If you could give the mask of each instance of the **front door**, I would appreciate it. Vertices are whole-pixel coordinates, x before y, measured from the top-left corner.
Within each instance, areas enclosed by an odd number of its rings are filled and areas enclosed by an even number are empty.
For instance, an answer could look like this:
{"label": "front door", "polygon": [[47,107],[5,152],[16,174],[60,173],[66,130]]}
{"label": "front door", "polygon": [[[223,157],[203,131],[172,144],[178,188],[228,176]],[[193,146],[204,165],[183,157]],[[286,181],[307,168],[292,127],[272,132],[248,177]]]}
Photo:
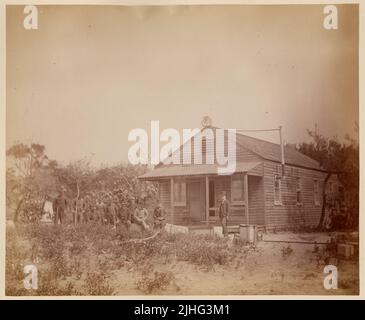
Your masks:
{"label": "front door", "polygon": [[204,204],[204,197],[202,197],[202,185],[201,181],[191,181],[189,185],[189,195],[190,213],[192,221],[196,222],[200,222],[204,221],[205,217]]}

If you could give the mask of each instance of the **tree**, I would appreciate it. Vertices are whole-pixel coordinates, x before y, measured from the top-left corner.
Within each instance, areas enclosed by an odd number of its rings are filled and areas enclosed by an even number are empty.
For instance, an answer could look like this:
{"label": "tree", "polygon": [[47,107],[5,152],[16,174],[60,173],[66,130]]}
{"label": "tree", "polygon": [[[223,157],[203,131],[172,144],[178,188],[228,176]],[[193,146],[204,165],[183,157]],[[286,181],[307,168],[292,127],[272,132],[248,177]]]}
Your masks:
{"label": "tree", "polygon": [[329,180],[333,174],[337,174],[340,181],[345,188],[352,194],[351,204],[356,211],[356,202],[358,208],[358,194],[359,162],[359,147],[357,142],[347,136],[346,139],[347,143],[341,143],[335,138],[327,138],[320,134],[316,128],[314,131],[308,130],[308,133],[312,141],[309,143],[304,143],[300,144],[298,150],[304,154],[318,161],[321,167],[327,171],[327,174],[323,184],[321,217],[318,225],[318,229],[322,229],[325,215],[326,201],[326,193],[325,191]]}
{"label": "tree", "polygon": [[87,189],[90,184],[93,175],[93,171],[90,167],[90,161],[85,159],[81,159],[70,163],[66,166],[62,167],[58,167],[55,171],[55,175],[56,175],[60,184],[64,186],[72,198],[78,199]]}
{"label": "tree", "polygon": [[137,178],[147,171],[147,166],[137,165],[117,165],[112,167],[102,168],[95,172],[93,182],[92,182],[94,190],[98,190],[102,192],[107,192],[112,194],[117,197],[120,205],[123,210],[130,210],[133,205],[134,201],[145,202],[152,201],[152,202],[156,200],[157,193],[157,189],[156,185],[150,182],[141,181]]}
{"label": "tree", "polygon": [[[20,212],[25,212],[26,221],[34,221],[34,213],[39,217],[45,195],[53,197],[64,187],[68,198],[75,199],[91,195],[92,201],[105,196],[117,198],[121,209],[129,210],[133,207],[135,200],[144,202],[149,201],[156,202],[157,188],[153,183],[141,181],[137,178],[147,170],[146,166],[119,165],[97,169],[92,167],[88,158],[72,162],[65,166],[59,164],[54,160],[50,160],[45,154],[45,147],[38,144],[27,145],[23,144],[18,144],[6,150],[9,158],[6,176],[7,182],[7,207],[14,210],[14,221],[18,220]],[[9,209],[7,213],[13,211]]]}
{"label": "tree", "polygon": [[42,145],[33,143],[29,145],[19,143],[9,148],[6,153],[8,160],[9,166],[6,173],[7,185],[7,203],[11,204],[15,203],[14,222],[18,220],[19,214],[24,204],[32,198],[38,197],[46,193],[54,184],[51,173],[56,163],[49,160],[45,153],[45,147]]}

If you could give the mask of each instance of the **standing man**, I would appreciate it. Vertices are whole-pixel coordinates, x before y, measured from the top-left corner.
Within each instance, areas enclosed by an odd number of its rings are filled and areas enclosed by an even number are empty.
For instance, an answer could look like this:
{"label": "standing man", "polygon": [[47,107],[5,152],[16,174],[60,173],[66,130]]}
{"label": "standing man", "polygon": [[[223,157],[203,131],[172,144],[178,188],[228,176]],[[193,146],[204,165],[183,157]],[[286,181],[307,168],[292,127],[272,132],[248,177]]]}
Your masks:
{"label": "standing man", "polygon": [[59,194],[58,196],[53,203],[54,218],[55,216],[54,223],[57,224],[58,224],[59,221],[61,225],[62,224],[65,223],[65,219],[67,204],[67,200],[64,193],[64,190],[62,190]]}
{"label": "standing man", "polygon": [[219,215],[221,222],[223,230],[224,237],[227,237],[228,235],[228,231],[227,224],[228,218],[230,211],[230,204],[226,197],[226,193],[224,190],[222,193],[222,199],[219,208]]}

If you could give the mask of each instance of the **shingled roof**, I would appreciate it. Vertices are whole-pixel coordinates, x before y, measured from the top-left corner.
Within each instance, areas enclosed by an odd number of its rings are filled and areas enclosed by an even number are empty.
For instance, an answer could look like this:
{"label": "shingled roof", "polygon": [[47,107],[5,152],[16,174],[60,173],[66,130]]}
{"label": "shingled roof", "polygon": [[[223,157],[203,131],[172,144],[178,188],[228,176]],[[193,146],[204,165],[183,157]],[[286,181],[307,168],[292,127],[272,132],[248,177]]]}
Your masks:
{"label": "shingled roof", "polygon": [[[279,144],[277,144],[263,140],[251,137],[238,133],[236,137],[236,141],[238,145],[256,154],[264,159],[279,162],[281,162],[281,148]],[[313,159],[294,149],[293,147],[285,146],[284,148],[285,164],[289,164],[302,167],[310,168],[318,170],[324,170],[319,164],[318,162]]]}
{"label": "shingled roof", "polygon": [[[281,163],[281,149],[280,145],[275,143],[260,139],[252,137],[240,133],[236,133],[236,140],[237,148],[241,147],[255,154],[261,158],[265,160],[275,161]],[[284,146],[284,150],[285,164],[290,165],[312,169],[323,171],[325,171],[319,164],[317,161],[305,155],[297,150],[291,146]],[[155,171],[159,168],[162,167],[166,168],[161,161],[161,163],[157,165],[153,171]],[[168,169],[174,171],[183,166],[181,165]],[[208,127],[214,130],[221,128],[212,126]],[[143,175],[142,178],[147,178],[148,175]],[[204,167],[200,166],[200,170]],[[173,172],[169,172],[171,176]],[[211,166],[208,166],[210,170],[211,168]],[[194,169],[190,169],[186,171],[193,170]],[[200,129],[203,131],[205,128]],[[183,144],[179,147],[182,148]],[[157,175],[157,171],[156,173],[153,175]]]}

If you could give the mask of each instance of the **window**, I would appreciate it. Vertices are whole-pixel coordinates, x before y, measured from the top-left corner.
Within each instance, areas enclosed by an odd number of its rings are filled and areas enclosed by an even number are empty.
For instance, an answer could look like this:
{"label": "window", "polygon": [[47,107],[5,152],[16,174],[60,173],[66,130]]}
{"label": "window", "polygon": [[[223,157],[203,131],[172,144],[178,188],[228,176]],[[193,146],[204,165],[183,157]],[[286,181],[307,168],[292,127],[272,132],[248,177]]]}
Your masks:
{"label": "window", "polygon": [[316,206],[320,205],[319,196],[319,182],[316,178],[314,181],[314,202]]}
{"label": "window", "polygon": [[160,182],[158,185],[158,193],[159,201],[162,201],[165,196],[166,198],[166,194],[168,194],[170,186],[168,181],[163,181],[165,182]]}
{"label": "window", "polygon": [[274,204],[276,205],[280,205],[282,204],[281,191],[281,180],[279,175],[275,175],[274,178]]}
{"label": "window", "polygon": [[241,205],[243,205],[245,201],[244,190],[244,184],[243,175],[241,174],[236,174],[231,177],[231,200],[232,204]]}
{"label": "window", "polygon": [[297,205],[300,205],[302,203],[301,186],[301,181],[300,177],[296,177],[296,201]]}
{"label": "window", "polygon": [[180,179],[176,180],[174,180],[174,205],[177,206],[185,206],[186,204],[186,184],[184,180]]}

